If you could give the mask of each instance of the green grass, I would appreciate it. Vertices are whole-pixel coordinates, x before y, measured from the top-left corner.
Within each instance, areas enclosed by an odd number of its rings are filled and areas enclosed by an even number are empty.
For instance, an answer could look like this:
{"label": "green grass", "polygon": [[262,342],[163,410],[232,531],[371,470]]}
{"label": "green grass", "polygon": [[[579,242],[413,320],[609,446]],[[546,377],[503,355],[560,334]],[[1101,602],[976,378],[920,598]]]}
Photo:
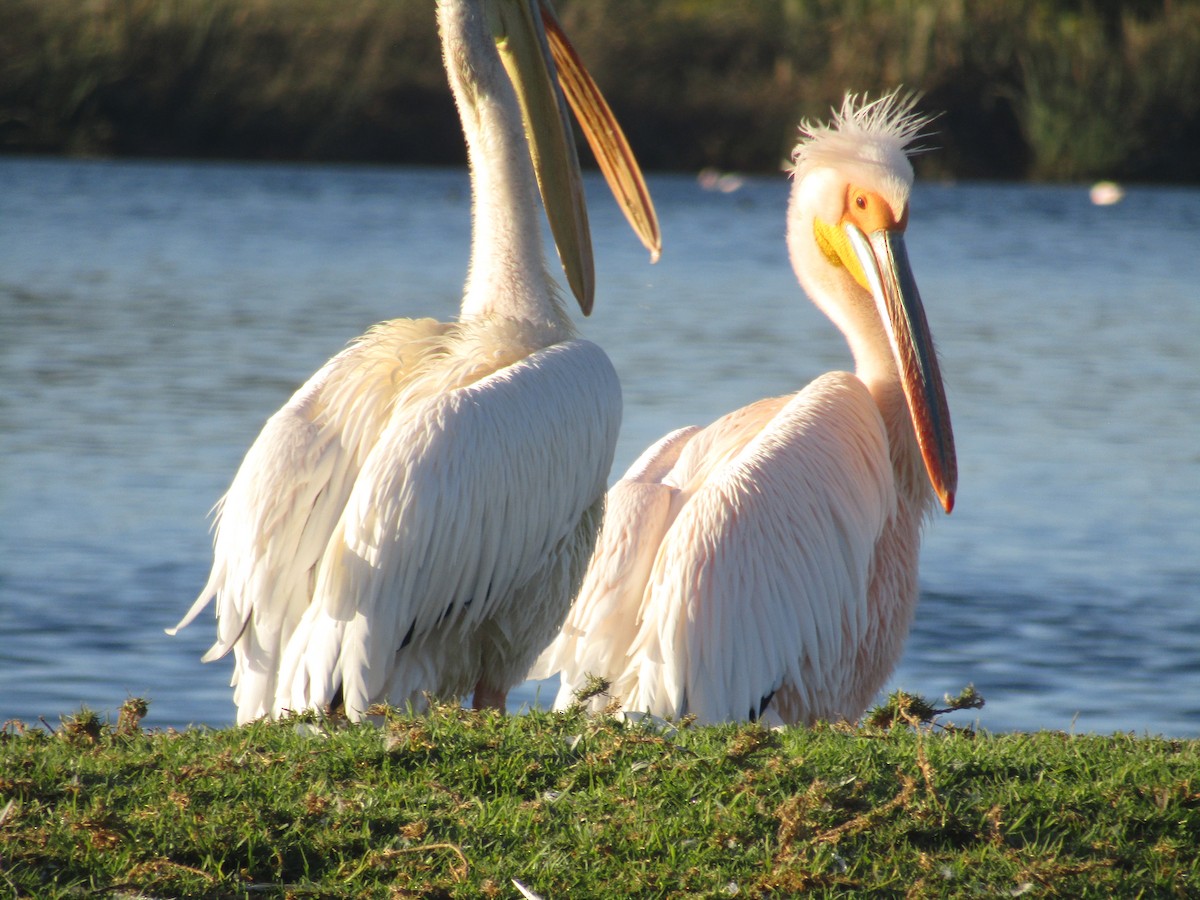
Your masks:
{"label": "green grass", "polygon": [[[946,113],[937,121],[937,148],[917,161],[923,176],[1059,179],[1115,178],[1200,182],[1200,0],[763,0],[737,4],[716,0],[557,0],[562,21],[616,110],[644,166],[651,170],[694,170],[704,166],[776,172],[793,145],[800,117],[824,119],[846,90],[877,92],[901,84],[924,93],[926,109]],[[456,163],[463,161],[462,138],[440,62],[431,0],[0,0],[0,149],[12,152]]]}
{"label": "green grass", "polygon": [[514,878],[544,898],[580,897],[875,896],[1187,897],[1200,891],[1200,742],[1053,733],[990,735],[927,725],[837,726],[771,731],[754,726],[671,728],[588,719],[578,711],[503,717],[444,707],[419,718],[388,711],[382,726],[263,724],[221,731],[143,732],[132,708],[113,726],[84,710],[54,732],[9,723],[0,739],[0,895],[23,897],[517,897]]}

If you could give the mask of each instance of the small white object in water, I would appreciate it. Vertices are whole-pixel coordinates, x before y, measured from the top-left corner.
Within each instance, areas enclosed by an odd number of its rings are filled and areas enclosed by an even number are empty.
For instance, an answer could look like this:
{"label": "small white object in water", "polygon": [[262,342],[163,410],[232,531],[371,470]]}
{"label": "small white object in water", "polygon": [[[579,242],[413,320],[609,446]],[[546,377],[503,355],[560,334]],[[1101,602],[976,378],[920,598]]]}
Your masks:
{"label": "small white object in water", "polygon": [[1101,206],[1113,205],[1121,201],[1125,195],[1122,187],[1113,181],[1101,181],[1094,184],[1090,190],[1090,199],[1093,204]]}
{"label": "small white object in water", "polygon": [[740,189],[744,183],[744,178],[736,173],[723,173],[712,167],[708,167],[701,170],[698,176],[698,182],[703,189],[713,191],[718,191],[722,193],[731,193]]}

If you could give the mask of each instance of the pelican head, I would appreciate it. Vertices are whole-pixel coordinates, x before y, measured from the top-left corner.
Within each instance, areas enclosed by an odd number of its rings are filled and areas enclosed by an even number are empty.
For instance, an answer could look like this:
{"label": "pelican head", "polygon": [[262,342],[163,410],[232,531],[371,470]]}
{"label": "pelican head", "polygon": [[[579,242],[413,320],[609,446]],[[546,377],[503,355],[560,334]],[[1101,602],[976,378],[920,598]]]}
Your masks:
{"label": "pelican head", "polygon": [[909,147],[930,119],[914,112],[915,96],[893,92],[871,102],[849,94],[829,125],[802,124],[802,137],[794,153],[794,182],[788,217],[788,242],[793,265],[807,293],[846,335],[855,357],[858,374],[874,393],[886,392],[886,386],[899,380],[930,483],[947,513],[953,508],[957,477],[953,434],[934,347],[904,242],[913,177]]}
{"label": "pelican head", "polygon": [[592,310],[594,293],[594,264],[582,179],[565,100],[569,101],[626,218],[656,261],[661,245],[656,216],[636,160],[612,112],[560,26],[550,0],[485,0],[485,10],[502,60],[516,92],[543,203],[567,281],[585,316]]}

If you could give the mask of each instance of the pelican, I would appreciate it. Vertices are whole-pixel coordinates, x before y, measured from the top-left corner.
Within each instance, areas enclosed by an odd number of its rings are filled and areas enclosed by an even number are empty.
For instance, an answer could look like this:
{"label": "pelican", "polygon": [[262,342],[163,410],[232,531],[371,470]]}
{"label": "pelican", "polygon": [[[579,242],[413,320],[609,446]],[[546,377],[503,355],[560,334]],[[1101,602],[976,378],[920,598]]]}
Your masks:
{"label": "pelican", "polygon": [[856,371],[825,373],[796,394],[756,401],[703,428],[681,428],[653,444],[609,491],[606,517],[593,559],[562,630],[531,672],[533,678],[561,674],[556,706],[565,708],[592,675],[607,680],[609,696],[590,699],[593,710],[616,698],[625,712],[711,722],[757,720],[788,724],[857,719],[883,684],[900,654],[918,599],[918,556],[922,524],[937,504],[951,511],[957,480],[952,431],[936,357],[904,243],[913,177],[910,146],[928,120],[914,112],[915,98],[894,91],[872,102],[849,94],[830,124],[802,123],[786,224],[790,259],[803,289],[848,338]]}
{"label": "pelican", "polygon": [[585,315],[594,303],[592,254],[578,162],[556,73],[625,211],[654,256],[658,250],[657,222],[639,171],[606,105],[563,34],[547,0],[439,0],[438,17],[443,56],[468,146],[473,208],[472,251],[459,320],[398,319],[378,324],[325,364],[264,426],[216,510],[213,568],[204,589],[172,634],[215,599],[217,637],[204,661],[234,653],[233,695],[239,723],[298,711],[339,707],[356,720],[375,702],[423,704],[425,695],[472,696],[475,706],[504,709],[507,692],[553,635],[568,608],[594,545],[621,415],[621,392],[614,368],[599,346],[578,338],[546,265],[537,210],[539,189],[567,280]]}

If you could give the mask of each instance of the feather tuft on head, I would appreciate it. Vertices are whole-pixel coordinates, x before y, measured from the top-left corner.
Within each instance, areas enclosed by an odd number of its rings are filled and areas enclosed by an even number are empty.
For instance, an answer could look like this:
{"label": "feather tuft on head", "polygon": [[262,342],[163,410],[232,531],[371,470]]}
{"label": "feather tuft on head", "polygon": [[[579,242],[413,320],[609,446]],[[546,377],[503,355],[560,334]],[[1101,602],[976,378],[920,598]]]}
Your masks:
{"label": "feather tuft on head", "polygon": [[860,165],[900,178],[905,184],[911,185],[913,175],[909,157],[925,149],[911,146],[934,116],[915,112],[919,94],[897,89],[869,102],[865,96],[847,92],[840,111],[834,110],[831,123],[814,123],[805,119],[799,126],[801,138],[793,153],[794,175],[798,179],[814,168],[827,167],[844,169]]}

